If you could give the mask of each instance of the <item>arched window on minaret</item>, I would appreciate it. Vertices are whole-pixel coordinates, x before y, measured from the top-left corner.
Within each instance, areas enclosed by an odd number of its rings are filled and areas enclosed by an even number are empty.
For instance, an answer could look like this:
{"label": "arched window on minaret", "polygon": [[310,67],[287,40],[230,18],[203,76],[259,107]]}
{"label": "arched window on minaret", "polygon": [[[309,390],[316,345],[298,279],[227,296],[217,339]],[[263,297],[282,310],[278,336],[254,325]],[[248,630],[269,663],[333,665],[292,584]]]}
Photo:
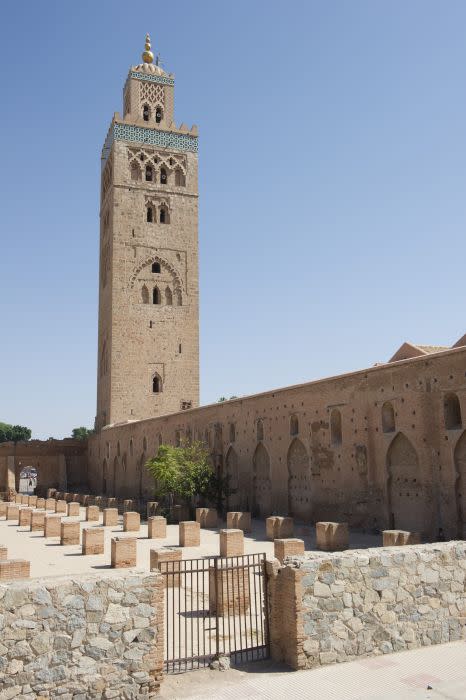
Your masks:
{"label": "arched window on minaret", "polygon": [[150,206],[148,206],[147,209],[147,213],[146,218],[147,222],[152,223],[153,223],[153,208]]}
{"label": "arched window on minaret", "polygon": [[152,392],[155,393],[161,393],[162,391],[162,381],[160,376],[156,373],[153,377],[152,382]]}
{"label": "arched window on minaret", "polygon": [[175,293],[176,301],[176,305],[178,306],[182,306],[182,297],[181,290],[177,289]]}
{"label": "arched window on minaret", "polygon": [[154,287],[153,292],[153,304],[159,304],[161,303],[160,292],[158,288],[156,287]]}
{"label": "arched window on minaret", "polygon": [[184,174],[181,168],[176,168],[175,171],[175,185],[178,186],[185,186],[186,184],[186,179]]}
{"label": "arched window on minaret", "polygon": [[136,162],[132,162],[131,167],[131,179],[135,181],[137,181],[141,179],[141,171],[139,166]]}
{"label": "arched window on minaret", "polygon": [[145,284],[142,289],[142,303],[144,304],[148,304],[149,302],[149,293],[148,289]]}
{"label": "arched window on minaret", "polygon": [[156,123],[160,123],[162,120],[163,116],[163,112],[161,107],[157,107],[156,110],[155,115],[155,119]]}
{"label": "arched window on minaret", "polygon": [[161,267],[159,262],[154,262],[151,269],[152,271],[152,273],[160,273],[161,271]]}
{"label": "arched window on minaret", "polygon": [[150,118],[150,109],[148,105],[144,103],[142,112],[143,120],[147,122]]}
{"label": "arched window on minaret", "polygon": [[153,171],[152,166],[148,164],[145,169],[145,180],[149,182],[152,182],[153,180]]}
{"label": "arched window on minaret", "polygon": [[163,205],[160,207],[159,218],[160,223],[164,224],[168,224],[169,222],[169,217],[167,207]]}
{"label": "arched window on minaret", "polygon": [[170,306],[173,304],[173,300],[172,293],[170,287],[167,286],[165,290],[165,303]]}
{"label": "arched window on minaret", "polygon": [[168,180],[166,169],[163,166],[160,170],[160,184],[164,184],[163,185],[167,184]]}

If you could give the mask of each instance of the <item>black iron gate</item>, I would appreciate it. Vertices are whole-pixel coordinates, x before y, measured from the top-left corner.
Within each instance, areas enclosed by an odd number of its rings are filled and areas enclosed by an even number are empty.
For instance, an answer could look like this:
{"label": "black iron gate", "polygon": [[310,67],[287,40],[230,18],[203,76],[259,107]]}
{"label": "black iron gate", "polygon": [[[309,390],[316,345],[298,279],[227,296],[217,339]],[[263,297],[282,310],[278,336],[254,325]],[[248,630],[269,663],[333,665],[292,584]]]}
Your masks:
{"label": "black iron gate", "polygon": [[268,658],[268,624],[266,598],[265,554],[251,554],[234,557],[213,557],[160,563],[160,570],[165,579],[165,647],[164,651],[165,669],[166,673],[175,673],[207,666],[215,656],[228,655],[233,663]]}

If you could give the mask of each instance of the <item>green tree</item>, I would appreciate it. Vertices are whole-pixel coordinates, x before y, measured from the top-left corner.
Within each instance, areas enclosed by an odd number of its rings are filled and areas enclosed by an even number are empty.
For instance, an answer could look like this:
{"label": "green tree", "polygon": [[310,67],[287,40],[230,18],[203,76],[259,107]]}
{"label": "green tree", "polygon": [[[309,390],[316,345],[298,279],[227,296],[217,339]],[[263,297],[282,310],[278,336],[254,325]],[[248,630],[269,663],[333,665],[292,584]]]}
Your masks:
{"label": "green tree", "polygon": [[81,426],[82,427],[74,428],[72,431],[72,438],[80,440],[86,440],[88,437],[94,433],[94,430]]}
{"label": "green tree", "polygon": [[24,426],[15,425],[11,425],[6,423],[0,422],[0,443],[3,442],[14,441],[12,442],[26,441],[30,440],[31,436],[31,429]]}

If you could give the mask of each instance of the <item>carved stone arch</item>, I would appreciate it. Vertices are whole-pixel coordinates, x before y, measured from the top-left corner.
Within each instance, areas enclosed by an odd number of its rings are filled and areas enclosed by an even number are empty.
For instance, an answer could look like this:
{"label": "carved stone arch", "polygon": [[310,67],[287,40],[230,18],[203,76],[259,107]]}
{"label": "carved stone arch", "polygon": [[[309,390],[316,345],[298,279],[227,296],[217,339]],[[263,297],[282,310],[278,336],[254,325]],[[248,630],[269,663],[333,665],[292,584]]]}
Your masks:
{"label": "carved stone arch", "polygon": [[227,452],[225,460],[225,473],[228,480],[228,484],[229,494],[227,500],[227,506],[228,510],[233,510],[240,507],[239,480],[238,456],[234,448],[231,445]]}
{"label": "carved stone arch", "polygon": [[133,158],[129,163],[130,175],[132,180],[137,181],[143,180],[142,179],[142,173],[141,162],[140,162],[135,158]]}
{"label": "carved stone arch", "polygon": [[300,519],[309,519],[311,514],[312,507],[311,476],[308,453],[304,445],[298,437],[292,440],[288,452],[287,456],[288,478],[288,504],[289,514]]}
{"label": "carved stone arch", "polygon": [[177,271],[174,267],[158,254],[154,254],[149,256],[142,261],[134,268],[129,281],[130,290],[134,288],[137,279],[139,275],[145,267],[152,266],[153,262],[158,262],[161,266],[161,268],[166,268],[173,277],[175,288],[175,292],[179,289],[181,293],[183,289],[182,281]]}
{"label": "carved stone arch", "polygon": [[415,447],[403,433],[399,431],[388,447],[386,460],[387,476],[387,489],[389,513],[389,527],[417,532],[426,531],[430,522],[432,514],[427,512],[426,493],[424,478],[419,465],[419,460]]}
{"label": "carved stone arch", "polygon": [[253,513],[264,517],[270,515],[272,508],[272,489],[270,469],[270,458],[267,450],[261,441],[257,446],[253,458]]}
{"label": "carved stone arch", "polygon": [[454,458],[456,473],[455,491],[457,514],[457,535],[458,539],[466,539],[466,431],[464,431],[458,441],[454,451]]}

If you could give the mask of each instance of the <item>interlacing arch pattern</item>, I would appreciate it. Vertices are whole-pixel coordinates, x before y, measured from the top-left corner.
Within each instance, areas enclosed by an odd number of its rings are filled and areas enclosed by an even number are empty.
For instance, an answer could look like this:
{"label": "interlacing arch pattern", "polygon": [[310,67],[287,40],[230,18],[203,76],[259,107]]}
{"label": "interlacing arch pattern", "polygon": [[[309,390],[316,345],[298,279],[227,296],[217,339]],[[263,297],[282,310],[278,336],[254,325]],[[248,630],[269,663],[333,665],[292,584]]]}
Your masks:
{"label": "interlacing arch pattern", "polygon": [[[181,280],[175,268],[166,261],[157,255],[153,255],[140,263],[134,270],[130,278],[129,285],[131,290],[136,288],[138,296],[138,302],[148,303],[151,298],[153,303],[168,305],[183,306],[183,288]],[[160,266],[160,274],[168,273],[171,278],[169,283],[160,279],[152,271],[152,265],[157,262]],[[154,289],[158,289],[158,294],[156,294],[157,301],[154,301]],[[149,296],[149,286],[153,290]]]}
{"label": "interlacing arch pattern", "polygon": [[[151,220],[155,223],[163,223],[167,224],[170,223],[171,213],[170,200],[171,199],[154,195],[152,196],[146,196],[145,199],[146,214],[147,214],[147,209],[152,208],[152,213]],[[146,215],[146,221],[150,220]]]}
{"label": "interlacing arch pattern", "polygon": [[163,109],[164,105],[164,86],[154,83],[140,81],[139,86],[139,95],[140,107],[147,101],[152,107],[159,106]]}
{"label": "interlacing arch pattern", "polygon": [[[161,184],[161,171],[165,170],[167,177],[167,182],[162,184],[168,184],[169,181],[176,186],[185,186],[187,167],[187,160],[185,155],[181,154],[170,154],[146,148],[128,148],[129,175],[132,180],[142,180],[156,184]],[[149,171],[150,179],[146,176]]]}

